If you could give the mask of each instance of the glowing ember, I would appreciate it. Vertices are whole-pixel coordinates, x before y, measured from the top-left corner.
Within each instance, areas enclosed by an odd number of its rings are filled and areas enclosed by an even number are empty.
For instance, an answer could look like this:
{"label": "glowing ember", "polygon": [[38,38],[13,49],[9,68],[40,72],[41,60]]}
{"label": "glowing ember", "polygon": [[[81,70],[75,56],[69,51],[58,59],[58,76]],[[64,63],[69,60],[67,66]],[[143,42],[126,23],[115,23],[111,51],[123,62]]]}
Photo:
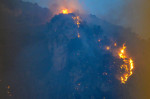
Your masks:
{"label": "glowing ember", "polygon": [[78,32],[78,38],[80,38],[80,34]]}
{"label": "glowing ember", "polygon": [[117,43],[114,43],[115,48],[117,45]]}
{"label": "glowing ember", "polygon": [[132,70],[133,72],[134,67],[133,60],[132,59],[127,57],[126,53],[125,49],[126,51],[126,47],[124,43],[122,48],[121,48],[119,53],[118,54],[121,59],[123,59],[124,64],[120,67],[122,70],[125,70],[125,72],[121,77],[121,83],[124,83],[125,84],[128,79],[133,73]]}
{"label": "glowing ember", "polygon": [[[75,23],[79,29],[80,25],[80,20],[81,20],[79,16],[75,16],[77,17],[72,17],[72,18],[75,22]],[[78,34],[78,38],[80,38],[80,35],[79,30],[77,36]]]}
{"label": "glowing ember", "polygon": [[110,50],[110,47],[108,46],[106,46],[106,50]]}
{"label": "glowing ember", "polygon": [[10,89],[10,86],[8,84],[7,88]]}
{"label": "glowing ember", "polygon": [[80,17],[78,16],[74,17],[72,17],[75,21],[79,29],[80,23]]}

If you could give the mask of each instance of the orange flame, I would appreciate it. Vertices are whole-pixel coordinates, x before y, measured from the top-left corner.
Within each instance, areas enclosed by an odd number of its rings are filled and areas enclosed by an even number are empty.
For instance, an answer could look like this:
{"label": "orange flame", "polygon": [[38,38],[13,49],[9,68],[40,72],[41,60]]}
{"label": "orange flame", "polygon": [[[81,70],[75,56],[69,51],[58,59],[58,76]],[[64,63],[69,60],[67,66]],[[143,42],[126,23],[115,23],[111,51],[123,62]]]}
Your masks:
{"label": "orange flame", "polygon": [[61,12],[61,13],[66,14],[73,13],[71,11],[67,9],[63,9]]}
{"label": "orange flame", "polygon": [[65,10],[62,10],[63,14],[68,14],[69,13],[67,9],[63,9]]}
{"label": "orange flame", "polygon": [[134,67],[133,60],[132,59],[127,57],[126,53],[125,49],[126,51],[126,47],[124,43],[122,48],[121,48],[119,53],[118,54],[121,59],[123,59],[124,63],[120,68],[124,70],[125,70],[125,72],[121,77],[121,83],[124,83],[125,84],[128,79],[133,73],[132,70],[133,72]]}

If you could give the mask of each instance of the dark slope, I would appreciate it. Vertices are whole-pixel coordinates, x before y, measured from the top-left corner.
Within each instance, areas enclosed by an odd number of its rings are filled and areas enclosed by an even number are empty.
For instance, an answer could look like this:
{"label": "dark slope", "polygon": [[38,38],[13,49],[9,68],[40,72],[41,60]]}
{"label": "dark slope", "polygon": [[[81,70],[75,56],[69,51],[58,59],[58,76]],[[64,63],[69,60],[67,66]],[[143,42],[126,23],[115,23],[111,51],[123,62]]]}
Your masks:
{"label": "dark slope", "polygon": [[[47,29],[45,24],[46,24],[51,16],[51,14],[48,9],[45,9],[40,7],[36,4],[22,2],[21,0],[1,0],[0,3],[0,82],[0,99],[9,99],[9,96],[7,86],[10,85],[10,95],[13,94],[13,98],[16,99],[27,99],[28,95],[33,92],[30,85],[32,82],[28,83],[31,76],[30,75],[28,75],[32,69],[37,68],[35,71],[38,73],[47,71],[47,68],[43,68],[40,66],[44,65],[48,66],[48,48],[47,45],[48,45],[48,41],[46,38],[45,32]],[[45,52],[45,54],[40,54],[41,52]],[[47,58],[47,60],[42,58],[44,57]],[[43,57],[41,58],[36,58],[38,57]],[[38,50],[34,50],[37,49],[38,47]],[[31,56],[32,53],[32,58]],[[39,63],[36,62],[38,61]]]}

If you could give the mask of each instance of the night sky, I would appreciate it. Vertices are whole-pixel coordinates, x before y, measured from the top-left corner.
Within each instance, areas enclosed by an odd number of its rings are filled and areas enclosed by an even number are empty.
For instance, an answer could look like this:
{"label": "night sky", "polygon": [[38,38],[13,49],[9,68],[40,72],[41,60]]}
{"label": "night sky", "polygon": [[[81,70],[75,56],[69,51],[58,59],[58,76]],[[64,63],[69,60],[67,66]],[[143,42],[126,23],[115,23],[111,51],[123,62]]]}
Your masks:
{"label": "night sky", "polygon": [[[140,1],[136,0],[129,1],[113,0],[114,1],[106,0],[95,0],[91,1],[82,0],[78,1],[72,0],[30,0],[1,0],[0,3],[0,99],[149,99],[150,97],[149,90],[150,92],[150,84],[149,86],[150,78],[150,55],[149,22],[149,5],[147,0]],[[129,58],[133,58],[134,66],[133,73],[125,83],[121,83],[121,78],[128,70],[120,67],[125,64],[130,65],[123,60],[129,60]],[[118,54],[123,45],[125,45],[127,56],[124,58],[120,58]],[[73,11],[68,14],[57,13],[57,9],[65,7]]]}

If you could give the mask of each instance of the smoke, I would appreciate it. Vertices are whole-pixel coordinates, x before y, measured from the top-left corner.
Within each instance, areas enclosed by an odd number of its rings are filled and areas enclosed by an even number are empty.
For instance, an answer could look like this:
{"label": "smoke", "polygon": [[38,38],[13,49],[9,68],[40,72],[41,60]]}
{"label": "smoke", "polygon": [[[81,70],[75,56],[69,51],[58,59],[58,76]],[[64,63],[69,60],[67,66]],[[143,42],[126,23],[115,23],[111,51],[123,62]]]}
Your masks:
{"label": "smoke", "polygon": [[131,0],[125,8],[124,10],[125,14],[124,12],[124,17],[126,17],[126,22],[128,22],[124,25],[127,27],[131,27],[131,28],[134,32],[139,34],[142,38],[150,38],[150,27],[149,29],[150,23],[150,1],[148,0],[132,0],[132,2]]}
{"label": "smoke", "polygon": [[[104,3],[105,7],[94,7],[94,14],[95,14],[105,20],[107,20],[107,21],[117,25],[120,25],[126,28],[130,28],[132,31],[133,32],[138,34],[140,38],[142,38],[146,39],[150,38],[150,27],[149,29],[150,23],[150,5],[150,1],[148,0],[133,0],[119,1],[115,0],[117,1],[111,4],[107,3]],[[96,2],[92,5],[96,5],[97,6]],[[99,9],[99,12],[96,10]],[[101,4],[102,3],[98,4],[101,5]],[[93,10],[90,11],[93,12]],[[103,9],[105,10],[102,10]]]}

